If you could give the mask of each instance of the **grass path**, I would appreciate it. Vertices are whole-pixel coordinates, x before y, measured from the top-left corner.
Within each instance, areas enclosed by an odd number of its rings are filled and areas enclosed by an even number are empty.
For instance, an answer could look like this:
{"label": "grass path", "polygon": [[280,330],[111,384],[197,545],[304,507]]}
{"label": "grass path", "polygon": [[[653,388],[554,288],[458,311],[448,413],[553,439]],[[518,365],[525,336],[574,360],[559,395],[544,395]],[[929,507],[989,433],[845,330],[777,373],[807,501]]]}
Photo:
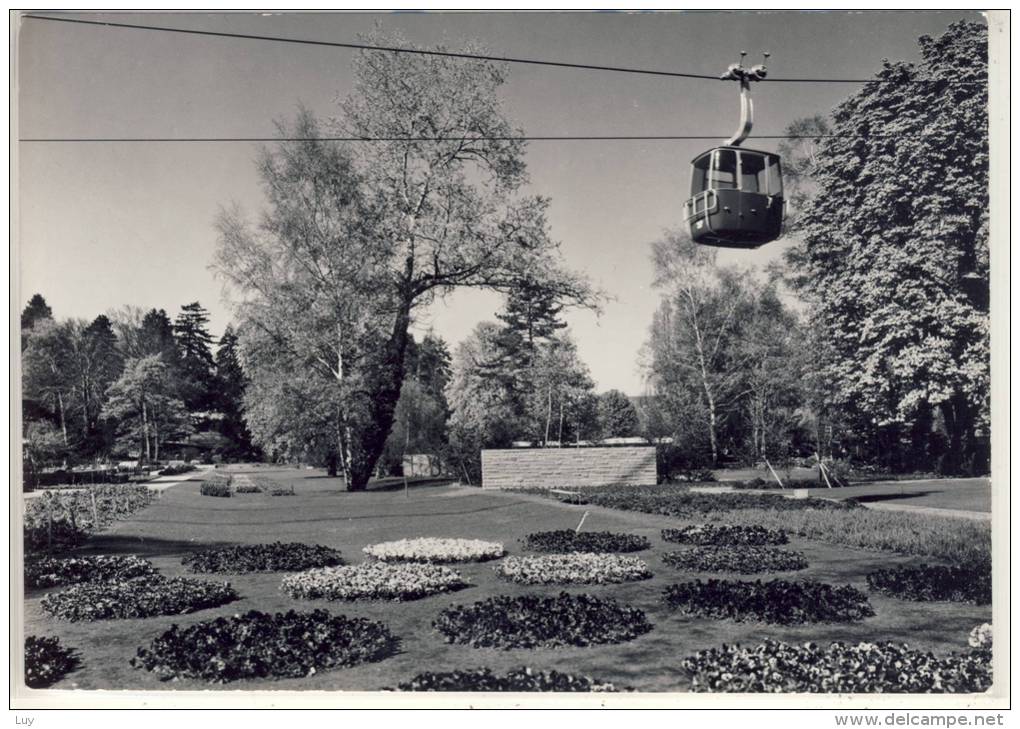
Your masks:
{"label": "grass path", "polygon": [[[182,616],[72,624],[52,619],[38,605],[46,590],[31,590],[26,597],[26,634],[54,635],[80,651],[83,665],[53,688],[114,689],[246,689],[379,690],[409,680],[421,670],[449,670],[486,666],[502,671],[523,665],[589,675],[644,691],[684,691],[688,683],[678,664],[685,655],[724,643],[755,643],[767,637],[794,642],[873,641],[891,640],[938,652],[965,649],[969,629],[992,618],[990,607],[953,604],[919,604],[872,595],[876,616],[853,625],[785,627],[677,617],[659,599],[665,585],[710,575],[678,572],[662,563],[661,554],[678,547],[661,541],[660,529],[683,524],[685,520],[585,506],[571,506],[541,497],[432,484],[410,489],[349,494],[342,490],[342,482],[316,471],[261,468],[231,468],[234,474],[262,475],[295,488],[295,495],[276,497],[263,493],[217,498],[200,496],[197,479],[169,489],[149,507],[90,540],[83,551],[95,553],[133,553],[150,559],[164,575],[186,575],[180,559],[193,550],[238,543],[301,541],[340,549],[349,563],[364,562],[363,547],[371,543],[418,536],[463,537],[502,541],[511,555],[523,553],[517,540],[531,532],[575,527],[586,509],[585,530],[625,531],[649,537],[653,548],[635,555],[647,560],[655,578],[637,583],[589,587],[523,587],[498,580],[489,564],[467,564],[459,569],[472,586],[461,591],[410,602],[358,602],[298,601],[279,592],[281,573],[227,576],[243,599],[231,604]],[[321,673],[307,678],[272,681],[241,681],[218,687],[195,681],[164,683],[127,663],[137,650],[175,623],[184,626],[211,618],[256,609],[270,612],[314,608],[384,621],[401,640],[401,653],[378,663]],[[622,645],[548,650],[496,650],[447,645],[430,624],[442,608],[502,594],[554,594],[562,590],[608,596],[645,610],[656,628],[649,634]],[[788,578],[809,578],[866,589],[865,576],[870,570],[917,559],[838,547],[795,537],[789,547],[805,552],[811,565],[806,571],[775,575]]]}

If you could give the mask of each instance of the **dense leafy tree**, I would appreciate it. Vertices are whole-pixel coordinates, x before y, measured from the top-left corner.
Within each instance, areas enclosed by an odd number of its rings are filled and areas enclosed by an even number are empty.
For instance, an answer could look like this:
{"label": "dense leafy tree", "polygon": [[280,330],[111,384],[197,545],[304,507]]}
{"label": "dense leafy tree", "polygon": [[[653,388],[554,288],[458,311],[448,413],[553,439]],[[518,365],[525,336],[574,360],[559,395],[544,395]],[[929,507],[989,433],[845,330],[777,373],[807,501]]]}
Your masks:
{"label": "dense leafy tree", "polygon": [[983,456],[977,432],[987,432],[989,411],[987,33],[985,26],[963,22],[954,24],[940,38],[920,38],[920,63],[886,62],[876,78],[834,110],[831,137],[821,143],[815,177],[819,189],[804,210],[801,221],[807,293],[815,305],[812,323],[823,335],[833,355],[825,364],[825,376],[836,386],[832,401],[850,413],[891,466],[901,466],[902,445],[918,422],[923,430],[944,430],[948,440],[942,467],[948,473],[981,466]]}
{"label": "dense leafy tree", "polygon": [[93,455],[102,451],[106,444],[105,435],[101,429],[100,415],[108,388],[121,374],[124,364],[110,319],[103,314],[87,325],[78,321],[72,321],[70,327],[70,355],[66,374],[72,381],[72,403],[76,409],[81,433],[79,449],[85,454]]}
{"label": "dense leafy tree", "polygon": [[[305,142],[284,143],[263,161],[262,170],[271,209],[258,236],[235,214],[222,218],[219,269],[261,310],[268,290],[281,297],[283,277],[294,276],[290,262],[303,261],[303,278],[330,282],[288,295],[305,298],[306,308],[328,305],[341,344],[353,339],[348,332],[368,316],[380,340],[364,350],[360,361],[345,367],[344,379],[354,378],[357,386],[340,388],[340,410],[358,417],[339,429],[343,443],[339,449],[351,490],[364,489],[389,436],[405,375],[409,333],[414,310],[459,287],[479,287],[507,291],[523,278],[540,280],[563,301],[589,303],[593,297],[586,282],[563,270],[547,231],[545,212],[549,201],[521,195],[525,174],[523,143],[505,118],[497,92],[505,78],[505,69],[497,63],[365,50],[355,62],[356,84],[337,123],[345,134],[407,141],[355,146],[349,155],[341,146],[317,140],[318,129],[306,113],[299,121]],[[405,45],[403,38],[374,36],[367,40],[386,45]],[[337,345],[334,341],[330,361],[337,362]]]}
{"label": "dense leafy tree", "polygon": [[71,333],[69,324],[59,324],[50,319],[36,321],[31,329],[26,330],[26,347],[22,357],[22,388],[26,414],[46,415],[60,430],[64,447],[69,450],[72,442],[68,432],[71,428],[69,411],[73,386],[69,373],[71,369]]}
{"label": "dense leafy tree", "polygon": [[[209,319],[208,312],[196,301],[182,307],[173,324],[173,333],[179,357],[176,366],[180,379],[181,392],[185,403],[192,412],[213,409],[215,398],[213,376],[215,366],[212,351],[214,340],[207,327]],[[152,347],[161,344],[163,322],[159,312],[155,312],[151,323]]]}
{"label": "dense leafy tree", "polygon": [[236,455],[250,456],[255,451],[243,417],[243,403],[248,381],[241,364],[239,353],[239,341],[233,327],[228,324],[219,342],[215,358],[215,399],[212,405],[223,415],[219,431],[233,443]]}
{"label": "dense leafy tree", "polygon": [[640,425],[637,410],[629,398],[622,391],[613,389],[598,395],[598,406],[597,414],[601,438],[626,437],[639,435]]}
{"label": "dense leafy tree", "polygon": [[175,384],[168,367],[159,355],[150,355],[139,359],[131,359],[126,362],[121,377],[109,387],[107,400],[102,411],[103,418],[115,421],[122,445],[126,448],[138,447],[142,458],[146,461],[159,460],[161,446],[171,440],[190,433],[192,429],[184,402],[176,397]]}
{"label": "dense leafy tree", "polygon": [[53,319],[52,310],[41,294],[36,293],[31,298],[21,314],[21,328],[23,332],[33,327],[36,322],[45,319]]}

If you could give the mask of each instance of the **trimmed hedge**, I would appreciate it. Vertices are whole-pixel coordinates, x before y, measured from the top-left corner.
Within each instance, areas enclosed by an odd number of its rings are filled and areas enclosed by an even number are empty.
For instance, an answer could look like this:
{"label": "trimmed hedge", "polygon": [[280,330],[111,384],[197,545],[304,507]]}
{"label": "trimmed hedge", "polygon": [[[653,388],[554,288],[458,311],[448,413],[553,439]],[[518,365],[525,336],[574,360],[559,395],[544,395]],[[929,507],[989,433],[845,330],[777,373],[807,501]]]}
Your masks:
{"label": "trimmed hedge", "polygon": [[459,589],[468,585],[461,576],[451,568],[439,565],[415,563],[402,563],[394,564],[371,562],[352,566],[324,567],[288,576],[283,579],[281,589],[293,598],[340,600],[370,599],[411,600],[443,592]]}
{"label": "trimmed hedge", "polygon": [[98,581],[122,580],[157,573],[150,561],[131,555],[87,555],[67,558],[39,557],[26,559],[24,565],[25,585],[29,587],[51,587]]}
{"label": "trimmed hedge", "polygon": [[409,682],[401,683],[398,688],[403,691],[445,691],[464,692],[475,691],[498,692],[614,692],[618,690],[612,684],[585,676],[580,676],[554,671],[535,671],[529,667],[522,667],[500,675],[487,668],[446,672],[426,672],[419,674]]}
{"label": "trimmed hedge", "polygon": [[608,584],[647,579],[652,577],[647,564],[637,557],[605,553],[569,553],[527,557],[509,556],[494,568],[497,575],[506,580],[522,584]]}
{"label": "trimmed hedge", "polygon": [[161,680],[192,678],[218,683],[250,678],[285,678],[309,676],[319,671],[381,660],[396,652],[399,642],[382,623],[339,615],[335,616],[324,610],[270,614],[253,610],[244,614],[204,621],[182,630],[176,624],[154,640],[148,648],[139,648],[130,665],[156,673]]}
{"label": "trimmed hedge", "polygon": [[585,594],[569,594],[564,592],[554,597],[536,595],[498,596],[466,606],[455,605],[443,610],[433,625],[449,643],[467,644],[476,647],[494,647],[502,649],[598,645],[629,641],[650,631],[653,627],[642,610]]}
{"label": "trimmed hedge", "polygon": [[987,691],[992,685],[991,651],[983,650],[938,657],[931,653],[908,649],[908,645],[862,643],[850,645],[839,642],[824,648],[813,643],[797,645],[767,640],[762,644],[745,648],[735,644],[703,651],[683,660],[682,665],[690,677],[692,690],[698,692],[786,693],[791,692],[830,693],[966,693]]}
{"label": "trimmed hedge", "polygon": [[55,637],[42,637],[31,635],[25,638],[24,650],[25,684],[31,688],[45,688],[53,684],[78,667],[79,661],[74,650],[60,645],[59,639]]}
{"label": "trimmed hedge", "polygon": [[587,553],[632,552],[644,550],[650,547],[650,541],[642,536],[604,531],[600,532],[578,532],[566,529],[529,534],[522,542],[525,550],[558,553],[583,552]]}
{"label": "trimmed hedge", "polygon": [[677,529],[665,529],[660,533],[664,541],[701,546],[748,546],[781,545],[789,543],[788,537],[783,531],[770,529],[754,525],[733,525],[700,524],[687,526]]}
{"label": "trimmed hedge", "polygon": [[325,546],[300,543],[287,543],[275,542],[268,544],[240,545],[191,553],[182,559],[182,563],[195,573],[224,573],[241,574],[255,572],[277,572],[298,571],[312,568],[342,565],[341,552]]}
{"label": "trimmed hedge", "polygon": [[183,578],[169,578],[158,575],[149,575],[118,582],[95,582],[78,585],[61,592],[47,594],[41,601],[42,608],[53,616],[73,622],[183,614],[221,605],[238,599],[237,592],[227,583],[214,583]]}
{"label": "trimmed hedge", "polygon": [[801,570],[808,567],[808,563],[803,553],[771,547],[749,546],[737,547],[697,547],[663,554],[663,561],[668,565],[677,569],[705,572],[730,572],[742,574],[750,574]]}
{"label": "trimmed hedge", "polygon": [[797,499],[788,499],[781,495],[737,492],[707,493],[690,491],[683,486],[664,484],[656,486],[609,486],[583,490],[584,495],[592,505],[684,518],[719,512],[743,509],[760,509],[774,511],[795,511],[806,510],[829,511],[844,511],[862,508],[859,504],[815,498]]}
{"label": "trimmed hedge", "polygon": [[922,564],[917,566],[880,569],[867,575],[867,582],[871,590],[902,599],[913,601],[933,601],[966,602],[982,605],[990,604],[992,597],[992,578],[990,564],[964,566],[933,566]]}
{"label": "trimmed hedge", "polygon": [[832,623],[852,622],[875,615],[866,595],[851,586],[836,587],[812,581],[792,582],[778,579],[767,582],[753,582],[718,580],[698,581],[666,587],[663,597],[668,605],[685,615],[742,621],[757,620],[774,624],[792,625],[821,622]]}

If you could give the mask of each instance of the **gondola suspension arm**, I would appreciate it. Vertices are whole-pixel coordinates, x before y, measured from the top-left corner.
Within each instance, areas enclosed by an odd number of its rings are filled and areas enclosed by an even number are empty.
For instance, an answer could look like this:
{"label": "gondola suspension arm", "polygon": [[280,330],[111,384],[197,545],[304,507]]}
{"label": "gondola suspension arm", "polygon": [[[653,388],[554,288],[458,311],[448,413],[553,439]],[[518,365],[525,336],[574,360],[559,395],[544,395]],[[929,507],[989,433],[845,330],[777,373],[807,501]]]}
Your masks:
{"label": "gondola suspension arm", "polygon": [[748,69],[743,66],[743,60],[746,55],[746,51],[741,51],[741,61],[731,65],[720,78],[724,80],[737,80],[740,84],[740,123],[735,133],[725,142],[725,146],[739,146],[749,135],[753,126],[753,102],[750,96],[750,82],[763,80],[767,74],[766,64],[770,54],[767,52],[763,53],[764,59],[763,63]]}

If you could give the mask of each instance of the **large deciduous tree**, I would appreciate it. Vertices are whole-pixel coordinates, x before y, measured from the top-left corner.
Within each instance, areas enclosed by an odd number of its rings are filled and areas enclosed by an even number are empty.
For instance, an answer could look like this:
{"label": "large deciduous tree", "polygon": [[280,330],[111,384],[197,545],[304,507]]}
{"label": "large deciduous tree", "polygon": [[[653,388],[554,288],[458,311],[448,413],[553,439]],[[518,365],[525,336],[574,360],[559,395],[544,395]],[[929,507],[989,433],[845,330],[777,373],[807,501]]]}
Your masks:
{"label": "large deciduous tree", "polygon": [[835,390],[834,399],[880,442],[879,450],[894,467],[900,465],[901,444],[914,425],[942,427],[949,438],[941,468],[949,473],[981,467],[982,456],[977,431],[987,431],[989,409],[987,31],[983,25],[959,22],[938,38],[921,37],[919,63],[886,62],[876,78],[834,110],[831,136],[822,142],[815,174],[818,190],[803,211],[801,222],[807,272],[805,286],[815,304],[812,323],[822,332],[833,354],[824,369]]}
{"label": "large deciduous tree", "polygon": [[127,360],[122,375],[108,388],[108,398],[103,409],[102,416],[115,422],[124,445],[138,447],[143,461],[154,461],[159,459],[160,449],[168,440],[190,433],[191,427],[185,405],[176,395],[175,384],[168,367],[159,355],[150,355],[142,358]]}
{"label": "large deciduous tree", "polygon": [[[305,337],[292,326],[299,311],[304,319],[320,316],[332,324],[333,341],[295,349],[294,365],[346,384],[337,390],[340,453],[349,489],[364,490],[388,437],[404,379],[409,330],[415,310],[462,286],[509,290],[523,278],[540,281],[566,303],[592,304],[593,296],[586,282],[563,269],[546,226],[547,200],[520,194],[526,179],[522,140],[504,115],[498,93],[506,71],[500,63],[365,50],[355,61],[356,87],[334,125],[346,136],[379,140],[344,146],[318,139],[317,124],[305,113],[297,123],[305,142],[282,143],[275,153],[267,153],[261,166],[270,208],[257,232],[233,214],[222,218],[218,269],[239,288],[261,324],[280,317],[274,310],[289,311],[285,321],[265,326],[283,349]],[[373,45],[406,46],[400,37],[369,37]],[[360,349],[354,361],[344,359],[346,345]]]}

